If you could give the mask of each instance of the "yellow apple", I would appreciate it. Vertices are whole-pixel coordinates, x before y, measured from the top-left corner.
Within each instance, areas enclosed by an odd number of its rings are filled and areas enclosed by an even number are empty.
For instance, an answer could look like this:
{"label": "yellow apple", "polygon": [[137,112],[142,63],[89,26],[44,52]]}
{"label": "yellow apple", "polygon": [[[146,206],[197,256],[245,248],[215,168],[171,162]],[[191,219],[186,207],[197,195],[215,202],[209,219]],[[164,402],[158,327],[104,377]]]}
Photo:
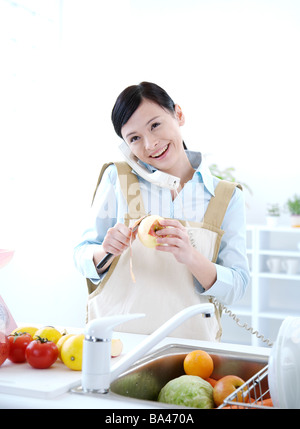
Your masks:
{"label": "yellow apple", "polygon": [[141,222],[138,228],[138,236],[140,240],[143,245],[149,248],[153,248],[157,246],[156,232],[158,229],[162,229],[162,227],[159,223],[159,221],[164,219],[163,217],[156,215],[151,215],[146,217],[141,221]]}
{"label": "yellow apple", "polygon": [[[244,380],[237,376],[233,375],[226,375],[216,382],[213,392],[213,397],[216,407],[220,406],[228,396],[245,383]],[[238,402],[248,402],[249,398],[247,394],[243,399],[243,393],[245,394],[248,390],[245,388],[239,392],[237,396]]]}
{"label": "yellow apple", "polygon": [[111,344],[111,357],[116,357],[120,355],[123,349],[123,344],[121,340],[119,339],[112,339]]}

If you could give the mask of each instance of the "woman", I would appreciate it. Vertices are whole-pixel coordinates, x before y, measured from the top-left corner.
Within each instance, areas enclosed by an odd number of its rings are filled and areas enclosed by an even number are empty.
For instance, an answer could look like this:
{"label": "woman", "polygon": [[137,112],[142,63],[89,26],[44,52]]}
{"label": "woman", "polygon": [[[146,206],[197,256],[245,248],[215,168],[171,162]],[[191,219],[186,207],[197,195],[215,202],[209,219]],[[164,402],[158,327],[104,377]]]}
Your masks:
{"label": "woman", "polygon": [[[82,239],[75,249],[75,264],[89,282],[88,319],[123,312],[146,313],[145,318],[125,323],[122,329],[128,332],[150,333],[174,314],[189,305],[213,300],[218,311],[218,302],[229,305],[242,297],[249,280],[249,274],[245,243],[245,217],[243,192],[234,184],[225,183],[212,176],[204,164],[200,153],[187,151],[181,135],[181,128],[185,122],[185,117],[179,105],[175,103],[163,89],[153,83],[144,82],[128,87],[118,97],[112,112],[112,121],[117,135],[124,140],[132,152],[151,172],[157,169],[180,178],[180,186],[176,192],[154,185],[140,177],[125,164],[112,164],[104,167],[100,175],[93,202],[91,223],[84,233]],[[196,316],[174,331],[173,336],[219,341],[221,335],[220,313],[216,310],[216,317],[206,319]],[[134,221],[149,212],[165,217],[160,223],[164,228],[157,232],[159,245],[153,250],[142,246],[131,227]],[[107,253],[113,254],[113,258],[99,271],[96,267]],[[132,282],[131,267],[137,282]]]}

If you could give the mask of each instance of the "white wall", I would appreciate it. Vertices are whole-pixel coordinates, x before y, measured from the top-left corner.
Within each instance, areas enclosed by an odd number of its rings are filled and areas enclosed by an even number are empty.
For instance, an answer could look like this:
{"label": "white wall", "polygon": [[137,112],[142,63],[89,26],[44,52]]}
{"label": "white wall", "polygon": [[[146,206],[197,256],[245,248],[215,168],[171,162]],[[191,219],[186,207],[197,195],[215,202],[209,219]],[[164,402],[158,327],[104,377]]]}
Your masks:
{"label": "white wall", "polygon": [[[188,0],[182,1],[152,0],[64,0],[62,11],[61,42],[59,46],[47,44],[38,57],[20,59],[27,74],[14,94],[7,94],[7,100],[16,102],[9,111],[2,105],[3,120],[0,167],[1,199],[0,248],[11,245],[17,250],[11,263],[0,271],[0,292],[17,320],[40,323],[83,326],[87,293],[84,279],[74,270],[71,251],[84,223],[84,214],[89,205],[100,166],[105,160],[118,158],[116,141],[110,120],[110,112],[116,97],[125,86],[145,80],[153,81],[164,87],[185,112],[186,120],[183,135],[188,147],[205,153],[209,162],[215,162],[222,167],[235,166],[237,178],[252,187],[253,196],[247,195],[247,214],[249,223],[264,223],[265,205],[269,202],[282,204],[296,192],[300,193],[298,159],[299,152],[300,82],[300,3],[296,0]],[[26,85],[32,72],[35,78]],[[289,222],[286,214],[281,222]]]}

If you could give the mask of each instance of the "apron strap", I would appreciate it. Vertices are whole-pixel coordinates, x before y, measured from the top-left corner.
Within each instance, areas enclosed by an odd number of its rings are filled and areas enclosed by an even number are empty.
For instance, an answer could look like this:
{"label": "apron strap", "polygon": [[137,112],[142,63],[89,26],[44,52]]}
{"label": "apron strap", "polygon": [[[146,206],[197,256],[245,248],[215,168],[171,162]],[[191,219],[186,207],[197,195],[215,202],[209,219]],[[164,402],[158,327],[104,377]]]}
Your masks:
{"label": "apron strap", "polygon": [[145,211],[140,189],[139,182],[137,176],[132,172],[132,168],[125,162],[108,162],[103,165],[101,170],[99,176],[95,190],[93,196],[92,205],[98,188],[105,170],[111,165],[113,164],[117,167],[118,176],[122,193],[128,205],[128,212],[125,216],[125,220],[129,221],[129,219],[137,219],[146,214]]}
{"label": "apron strap", "polygon": [[211,197],[211,198],[204,216],[204,223],[220,229],[227,209],[235,188],[238,187],[242,190],[242,186],[238,183],[221,180],[215,189],[215,196]]}
{"label": "apron strap", "polygon": [[100,172],[97,183],[96,188],[95,188],[92,200],[92,204],[93,204],[97,190],[101,181],[103,175],[105,170],[106,170],[109,165],[113,164],[114,163],[111,162],[107,163],[103,164],[103,165]]}
{"label": "apron strap", "polygon": [[132,168],[125,162],[114,162],[117,169],[122,193],[128,205],[128,212],[125,217],[129,223],[129,219],[137,219],[146,214],[142,197],[140,187],[139,181],[136,175],[132,172]]}

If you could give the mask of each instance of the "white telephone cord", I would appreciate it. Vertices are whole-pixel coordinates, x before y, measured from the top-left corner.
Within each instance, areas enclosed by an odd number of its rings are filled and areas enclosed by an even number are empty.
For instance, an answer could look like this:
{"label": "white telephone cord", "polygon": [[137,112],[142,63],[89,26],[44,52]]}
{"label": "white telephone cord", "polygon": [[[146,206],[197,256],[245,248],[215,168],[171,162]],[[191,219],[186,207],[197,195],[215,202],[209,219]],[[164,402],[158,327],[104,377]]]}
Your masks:
{"label": "white telephone cord", "polygon": [[273,346],[273,342],[265,337],[252,327],[250,326],[246,323],[240,323],[240,319],[232,311],[216,300],[216,298],[212,298],[212,302],[219,308],[227,314],[235,321],[238,326],[243,328],[250,332],[250,333],[254,335],[264,343],[271,347]]}

